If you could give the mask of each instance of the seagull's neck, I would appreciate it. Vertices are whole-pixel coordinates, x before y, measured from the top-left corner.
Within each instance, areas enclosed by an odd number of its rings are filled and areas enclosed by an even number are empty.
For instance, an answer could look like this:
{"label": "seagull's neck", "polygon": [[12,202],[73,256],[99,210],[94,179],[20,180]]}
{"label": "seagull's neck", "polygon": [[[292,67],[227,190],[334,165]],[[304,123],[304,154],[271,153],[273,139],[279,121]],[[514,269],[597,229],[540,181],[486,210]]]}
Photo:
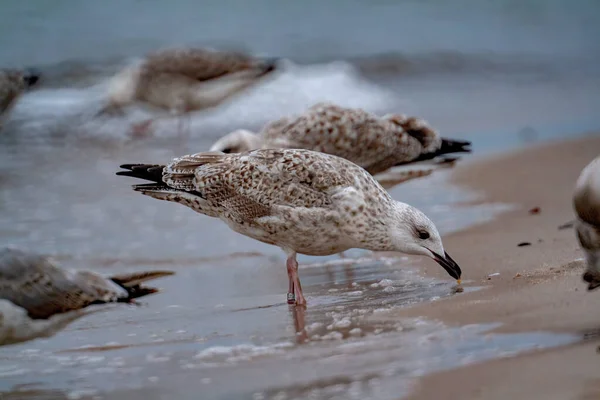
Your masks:
{"label": "seagull's neck", "polygon": [[395,201],[391,199],[380,210],[376,210],[375,216],[368,218],[367,228],[358,232],[355,239],[357,243],[356,247],[372,251],[402,251],[397,245],[398,236],[397,232],[399,227],[405,224],[405,214],[412,208],[407,204]]}

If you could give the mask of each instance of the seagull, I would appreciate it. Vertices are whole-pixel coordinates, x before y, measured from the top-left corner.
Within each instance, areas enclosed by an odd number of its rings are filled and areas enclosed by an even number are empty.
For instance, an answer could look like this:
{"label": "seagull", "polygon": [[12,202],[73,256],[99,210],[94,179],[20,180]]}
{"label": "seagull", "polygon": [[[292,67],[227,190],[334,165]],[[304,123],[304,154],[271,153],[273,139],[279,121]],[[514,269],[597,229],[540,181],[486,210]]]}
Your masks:
{"label": "seagull", "polygon": [[[157,51],[148,55],[139,63],[127,67],[114,76],[109,85],[108,96],[108,103],[99,114],[122,112],[123,107],[136,103],[167,111],[174,117],[218,106],[228,99],[257,83],[276,70],[277,60],[256,58],[240,53],[193,48],[171,48]],[[141,136],[145,135],[153,121],[151,119],[134,126],[134,134]]]}
{"label": "seagull", "polygon": [[289,304],[306,305],[298,275],[297,254],[320,256],[336,254],[352,248],[357,248],[375,251],[394,251],[430,257],[443,267],[453,278],[460,280],[461,270],[455,261],[445,252],[440,235],[432,221],[421,211],[407,204],[393,200],[386,190],[363,168],[343,158],[319,152],[302,149],[260,149],[236,154],[226,154],[219,152],[204,152],[177,158],[167,165],[125,164],[117,175],[139,178],[152,182],[132,186],[135,191],[154,198],[183,204],[202,214],[221,219],[234,231],[262,242],[280,247],[287,256],[286,264],[289,283],[287,298]]}
{"label": "seagull", "polygon": [[33,87],[40,81],[40,74],[32,70],[6,69],[0,69],[0,131],[2,127],[3,120],[8,115],[9,111],[13,108],[21,94]]}
{"label": "seagull", "polygon": [[576,183],[573,201],[577,217],[574,225],[578,239],[583,250],[584,250],[587,263],[587,268],[583,275],[583,280],[588,283],[588,290],[592,290],[600,287],[600,156],[598,156],[583,169]]}
{"label": "seagull", "polygon": [[209,151],[220,151],[226,153],[236,153],[255,149],[280,148],[299,148],[323,152],[345,158],[359,165],[374,175],[395,166],[420,163],[430,166],[447,165],[449,161],[431,162],[434,158],[451,153],[470,152],[470,142],[443,138],[423,120],[398,114],[391,114],[379,117],[360,109],[347,108],[325,102],[315,104],[303,114],[296,117],[286,117],[266,125],[259,134],[243,129],[234,131],[215,142]]}
{"label": "seagull", "polygon": [[51,337],[76,319],[102,309],[88,306],[99,304],[126,302],[133,303],[136,298],[159,292],[156,288],[142,286],[141,282],[175,274],[170,271],[148,271],[117,275],[106,278],[92,271],[63,269],[53,263],[46,257],[10,248],[0,249],[0,345],[8,345],[27,341],[42,337]]}

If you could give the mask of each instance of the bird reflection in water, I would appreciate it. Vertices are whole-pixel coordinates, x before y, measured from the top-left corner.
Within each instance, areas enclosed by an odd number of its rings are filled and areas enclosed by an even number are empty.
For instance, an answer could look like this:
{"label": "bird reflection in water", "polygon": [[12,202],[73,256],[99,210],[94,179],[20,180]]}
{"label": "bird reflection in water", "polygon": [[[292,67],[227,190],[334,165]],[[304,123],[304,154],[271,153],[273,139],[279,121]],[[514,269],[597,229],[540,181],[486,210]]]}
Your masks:
{"label": "bird reflection in water", "polygon": [[306,343],[308,340],[308,336],[307,332],[305,328],[306,306],[301,305],[295,306],[290,305],[289,308],[294,324],[295,340],[298,345]]}

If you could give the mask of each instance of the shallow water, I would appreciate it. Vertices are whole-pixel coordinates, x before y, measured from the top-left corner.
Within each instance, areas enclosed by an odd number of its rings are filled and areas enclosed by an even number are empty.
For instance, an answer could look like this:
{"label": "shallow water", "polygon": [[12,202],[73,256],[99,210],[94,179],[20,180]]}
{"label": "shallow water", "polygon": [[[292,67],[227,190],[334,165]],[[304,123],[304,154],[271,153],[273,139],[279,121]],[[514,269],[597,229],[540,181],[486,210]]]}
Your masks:
{"label": "shallow water", "polygon": [[[474,329],[464,344],[458,340],[466,334],[429,321],[368,320],[368,316],[393,308],[454,295],[452,280],[438,281],[419,275],[412,258],[374,259],[370,253],[356,250],[348,254],[359,259],[341,260],[337,257],[300,257],[300,274],[310,307],[305,311],[291,309],[284,303],[287,279],[283,252],[234,233],[216,219],[200,216],[187,208],[143,197],[129,189],[133,180],[115,176],[116,165],[133,160],[165,160],[175,155],[176,149],[156,147],[151,143],[106,147],[84,142],[58,146],[56,142],[11,143],[5,136],[0,165],[0,237],[3,243],[51,255],[66,267],[89,268],[106,274],[143,269],[173,269],[177,275],[155,282],[164,292],[145,299],[142,307],[122,306],[83,318],[53,338],[3,348],[0,357],[0,391],[30,390],[36,396],[121,398],[124,390],[132,398],[194,398],[194,393],[201,390],[203,398],[278,397],[283,390],[289,398],[302,398],[313,389],[317,398],[336,398],[346,388],[366,398],[391,398],[408,390],[409,378],[415,375],[414,360],[429,360],[417,369],[422,374],[440,364],[447,367],[472,359],[496,356],[531,347],[529,338],[500,338],[492,351]],[[449,232],[494,216],[504,205],[458,208],[452,205],[473,196],[446,183],[446,172],[389,189],[393,196],[417,205],[432,217],[442,232]],[[440,340],[440,356],[432,357],[438,350],[418,345],[434,332],[456,342],[457,350],[448,350]],[[551,345],[570,341],[572,337],[535,336],[536,345]]]}
{"label": "shallow water", "polygon": [[443,324],[419,319],[393,320],[384,318],[387,310],[421,301],[434,301],[454,294],[453,284],[420,277],[403,259],[355,260],[352,264],[338,260],[302,268],[301,273],[310,306],[305,310],[284,305],[285,276],[277,273],[282,266],[264,258],[234,262],[224,260],[226,266],[213,262],[178,268],[176,276],[161,281],[162,294],[148,298],[143,306],[126,306],[82,319],[54,338],[4,348],[0,356],[0,391],[40,391],[56,398],[111,398],[194,399],[201,393],[203,399],[256,398],[299,398],[333,399],[337,398],[394,399],[408,392],[412,378],[435,370],[495,357],[508,356],[519,351],[570,343],[578,337],[540,333],[509,335],[484,334],[494,325],[447,328]]}
{"label": "shallow water", "polygon": [[[82,319],[54,338],[3,348],[0,357],[0,390],[58,390],[73,398],[87,394],[119,398],[126,389],[128,397],[185,398],[200,390],[205,398],[240,398],[263,392],[266,399],[276,391],[302,398],[307,390],[322,390],[315,398],[335,398],[342,384],[366,385],[360,393],[364,398],[396,395],[406,390],[413,360],[433,354],[416,346],[434,331],[455,338],[462,334],[425,321],[398,321],[368,322],[366,317],[396,307],[442,298],[454,294],[452,281],[438,281],[420,276],[409,258],[375,259],[366,252],[352,251],[348,254],[364,258],[342,260],[332,257],[300,257],[302,282],[310,304],[305,313],[291,309],[284,303],[287,284],[283,255],[279,250],[235,234],[217,220],[204,217],[180,206],[145,198],[130,190],[129,180],[114,176],[115,166],[127,159],[162,159],[171,157],[171,151],[141,146],[107,149],[86,145],[59,148],[46,144],[27,146],[7,144],[1,159],[0,236],[5,243],[49,254],[67,267],[90,268],[105,273],[144,269],[173,269],[177,275],[155,282],[164,292],[146,299],[142,307],[124,306]],[[502,207],[454,208],[452,203],[468,199],[470,195],[445,183],[445,173],[389,189],[394,196],[417,204],[434,219],[443,233],[493,216]],[[439,356],[447,366],[459,364],[462,359],[498,355],[528,346],[528,340],[499,341],[497,352],[491,352],[485,345],[469,347],[458,355],[451,352]],[[402,349],[394,358],[378,357],[397,345]],[[538,343],[549,345],[571,338],[551,337]],[[31,170],[31,160],[44,168]],[[347,357],[356,367],[347,371]],[[374,350],[378,343],[385,344],[379,352]],[[323,364],[317,375],[314,363]],[[148,394],[146,388],[161,388]]]}

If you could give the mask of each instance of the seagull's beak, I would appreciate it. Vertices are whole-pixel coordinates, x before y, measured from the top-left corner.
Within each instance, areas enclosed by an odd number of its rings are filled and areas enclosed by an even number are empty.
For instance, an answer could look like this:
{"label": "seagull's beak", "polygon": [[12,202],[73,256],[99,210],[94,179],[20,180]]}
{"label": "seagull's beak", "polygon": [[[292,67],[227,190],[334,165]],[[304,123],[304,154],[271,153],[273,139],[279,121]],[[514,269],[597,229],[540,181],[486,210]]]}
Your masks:
{"label": "seagull's beak", "polygon": [[448,273],[452,277],[458,281],[461,277],[461,270],[457,263],[451,258],[447,252],[444,252],[444,257],[439,255],[434,252],[432,252],[434,260],[444,268]]}
{"label": "seagull's beak", "polygon": [[278,67],[279,62],[280,60],[276,58],[272,58],[270,59],[265,59],[262,65],[261,71],[260,75],[263,76],[275,71]]}
{"label": "seagull's beak", "polygon": [[41,73],[38,71],[34,69],[28,69],[25,73],[23,77],[23,79],[28,87],[30,87],[34,86],[40,81],[41,77]]}
{"label": "seagull's beak", "polygon": [[599,287],[600,287],[600,277],[599,275],[589,271],[586,271],[583,275],[583,280],[589,284],[588,287],[588,291],[591,291]]}

